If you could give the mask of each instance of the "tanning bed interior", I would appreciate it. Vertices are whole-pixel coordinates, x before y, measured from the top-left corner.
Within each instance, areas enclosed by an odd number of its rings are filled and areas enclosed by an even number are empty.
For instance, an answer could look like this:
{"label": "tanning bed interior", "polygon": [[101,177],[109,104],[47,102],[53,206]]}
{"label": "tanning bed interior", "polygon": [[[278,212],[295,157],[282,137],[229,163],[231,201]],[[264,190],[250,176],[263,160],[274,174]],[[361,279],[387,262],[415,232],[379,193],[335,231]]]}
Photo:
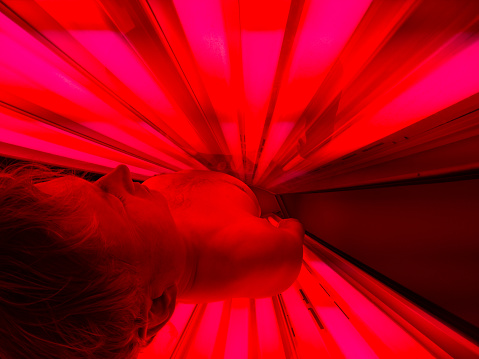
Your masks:
{"label": "tanning bed interior", "polygon": [[67,0],[1,0],[0,5],[0,155],[7,159],[35,161],[100,174],[126,163],[137,181],[156,174],[191,169],[219,171],[235,176],[252,187],[273,224],[278,216],[300,218],[307,231],[302,272],[293,286],[278,296],[256,300],[242,299],[199,305],[179,305],[173,317],[143,354],[141,358],[274,358],[359,357],[468,358],[479,357],[478,339],[479,205],[479,3],[475,0],[262,0],[202,0]]}

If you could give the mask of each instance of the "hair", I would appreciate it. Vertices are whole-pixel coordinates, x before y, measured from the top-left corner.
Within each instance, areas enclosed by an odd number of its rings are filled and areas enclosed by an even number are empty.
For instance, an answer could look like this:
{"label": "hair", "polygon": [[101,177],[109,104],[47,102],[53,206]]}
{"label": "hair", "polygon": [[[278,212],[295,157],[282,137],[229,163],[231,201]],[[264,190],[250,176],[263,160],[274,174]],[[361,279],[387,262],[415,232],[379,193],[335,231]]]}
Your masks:
{"label": "hair", "polygon": [[132,267],[108,255],[96,221],[93,217],[84,229],[72,234],[72,226],[81,214],[84,205],[67,192],[56,195],[47,195],[36,188],[34,184],[69,175],[38,165],[22,165],[0,171],[0,357],[8,359],[35,358],[93,358],[118,359],[135,358],[141,347],[148,344],[141,334],[146,326],[146,314],[142,309],[146,298],[138,275]]}

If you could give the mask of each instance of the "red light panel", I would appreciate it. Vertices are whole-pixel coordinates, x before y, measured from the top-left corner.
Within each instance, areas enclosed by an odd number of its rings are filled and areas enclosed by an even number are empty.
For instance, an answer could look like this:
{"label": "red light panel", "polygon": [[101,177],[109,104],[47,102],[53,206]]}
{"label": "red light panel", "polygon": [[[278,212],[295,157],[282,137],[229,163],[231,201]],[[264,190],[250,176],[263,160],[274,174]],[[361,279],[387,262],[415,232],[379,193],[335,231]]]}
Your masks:
{"label": "red light panel", "polygon": [[[59,163],[71,157],[77,159],[76,166],[86,169],[93,163],[106,171],[119,159],[134,167],[133,172],[140,179],[152,170],[157,172],[207,168],[230,173],[247,182],[277,192],[312,191],[327,184],[337,174],[338,161],[355,156],[348,168],[365,163],[371,158],[367,148],[387,144],[398,157],[403,155],[394,135],[401,132],[408,138],[415,138],[452,120],[475,121],[479,88],[477,23],[479,10],[477,1],[435,2],[428,0],[395,2],[363,1],[241,1],[237,3],[215,0],[200,3],[188,1],[128,0],[121,7],[112,0],[71,1],[59,3],[55,1],[4,1],[0,6],[0,24],[2,113],[20,119],[28,117],[32,123],[45,123],[96,144],[98,148],[82,156],[82,146],[72,140],[69,151],[61,151],[62,135],[48,135],[48,144],[27,145],[23,137],[30,127],[12,129],[2,125],[3,155]],[[437,163],[437,171],[453,170],[449,165]],[[451,142],[443,132],[435,140]],[[470,137],[479,133],[477,126],[469,129]],[[411,146],[404,155],[421,149]]]}

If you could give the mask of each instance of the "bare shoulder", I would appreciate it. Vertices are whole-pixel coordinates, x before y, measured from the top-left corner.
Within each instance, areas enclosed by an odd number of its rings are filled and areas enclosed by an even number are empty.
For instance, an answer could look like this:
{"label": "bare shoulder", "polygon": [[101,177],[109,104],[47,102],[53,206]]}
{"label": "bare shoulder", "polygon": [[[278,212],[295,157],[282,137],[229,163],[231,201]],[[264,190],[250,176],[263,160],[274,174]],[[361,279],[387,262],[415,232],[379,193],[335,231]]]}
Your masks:
{"label": "bare shoulder", "polygon": [[236,182],[236,181],[245,186],[241,181],[231,176],[219,172],[195,170],[185,170],[174,173],[158,175],[147,179],[144,183],[145,185],[155,187],[155,189],[167,189],[173,191],[182,191],[194,189],[203,186],[213,185],[219,182]]}
{"label": "bare shoulder", "polygon": [[195,205],[215,207],[221,209],[234,208],[232,209],[243,208],[255,215],[259,216],[261,213],[259,204],[257,198],[248,186],[237,178],[220,172],[193,170],[188,170],[175,173],[156,176],[149,179],[144,182],[149,188],[160,191],[167,199],[170,206],[174,209],[184,209],[189,208]]}

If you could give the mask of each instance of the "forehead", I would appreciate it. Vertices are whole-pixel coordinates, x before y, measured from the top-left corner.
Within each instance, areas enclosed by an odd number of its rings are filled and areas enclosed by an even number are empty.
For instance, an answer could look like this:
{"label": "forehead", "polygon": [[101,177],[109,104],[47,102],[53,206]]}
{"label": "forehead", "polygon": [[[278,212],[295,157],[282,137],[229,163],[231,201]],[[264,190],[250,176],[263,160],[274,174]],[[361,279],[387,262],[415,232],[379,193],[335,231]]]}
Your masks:
{"label": "forehead", "polygon": [[75,226],[85,227],[89,226],[92,222],[98,221],[100,232],[107,237],[113,236],[117,238],[123,237],[128,232],[125,228],[128,219],[121,204],[109,198],[107,194],[94,184],[81,178],[73,176],[67,176],[41,183],[36,186],[43,192],[61,198],[65,198],[67,202],[77,207],[77,214]]}
{"label": "forehead", "polygon": [[121,216],[121,208],[115,208],[112,212],[113,202],[107,199],[107,194],[94,184],[78,177],[72,176],[66,176],[35,185],[40,190],[45,193],[49,194],[58,198],[70,207],[77,207],[78,213],[82,217],[101,217]]}
{"label": "forehead", "polygon": [[85,180],[78,177],[72,176],[66,176],[44,182],[36,184],[36,187],[41,190],[41,191],[51,195],[57,195],[62,194],[69,195],[73,195],[77,193],[90,192],[95,191],[93,184]]}

